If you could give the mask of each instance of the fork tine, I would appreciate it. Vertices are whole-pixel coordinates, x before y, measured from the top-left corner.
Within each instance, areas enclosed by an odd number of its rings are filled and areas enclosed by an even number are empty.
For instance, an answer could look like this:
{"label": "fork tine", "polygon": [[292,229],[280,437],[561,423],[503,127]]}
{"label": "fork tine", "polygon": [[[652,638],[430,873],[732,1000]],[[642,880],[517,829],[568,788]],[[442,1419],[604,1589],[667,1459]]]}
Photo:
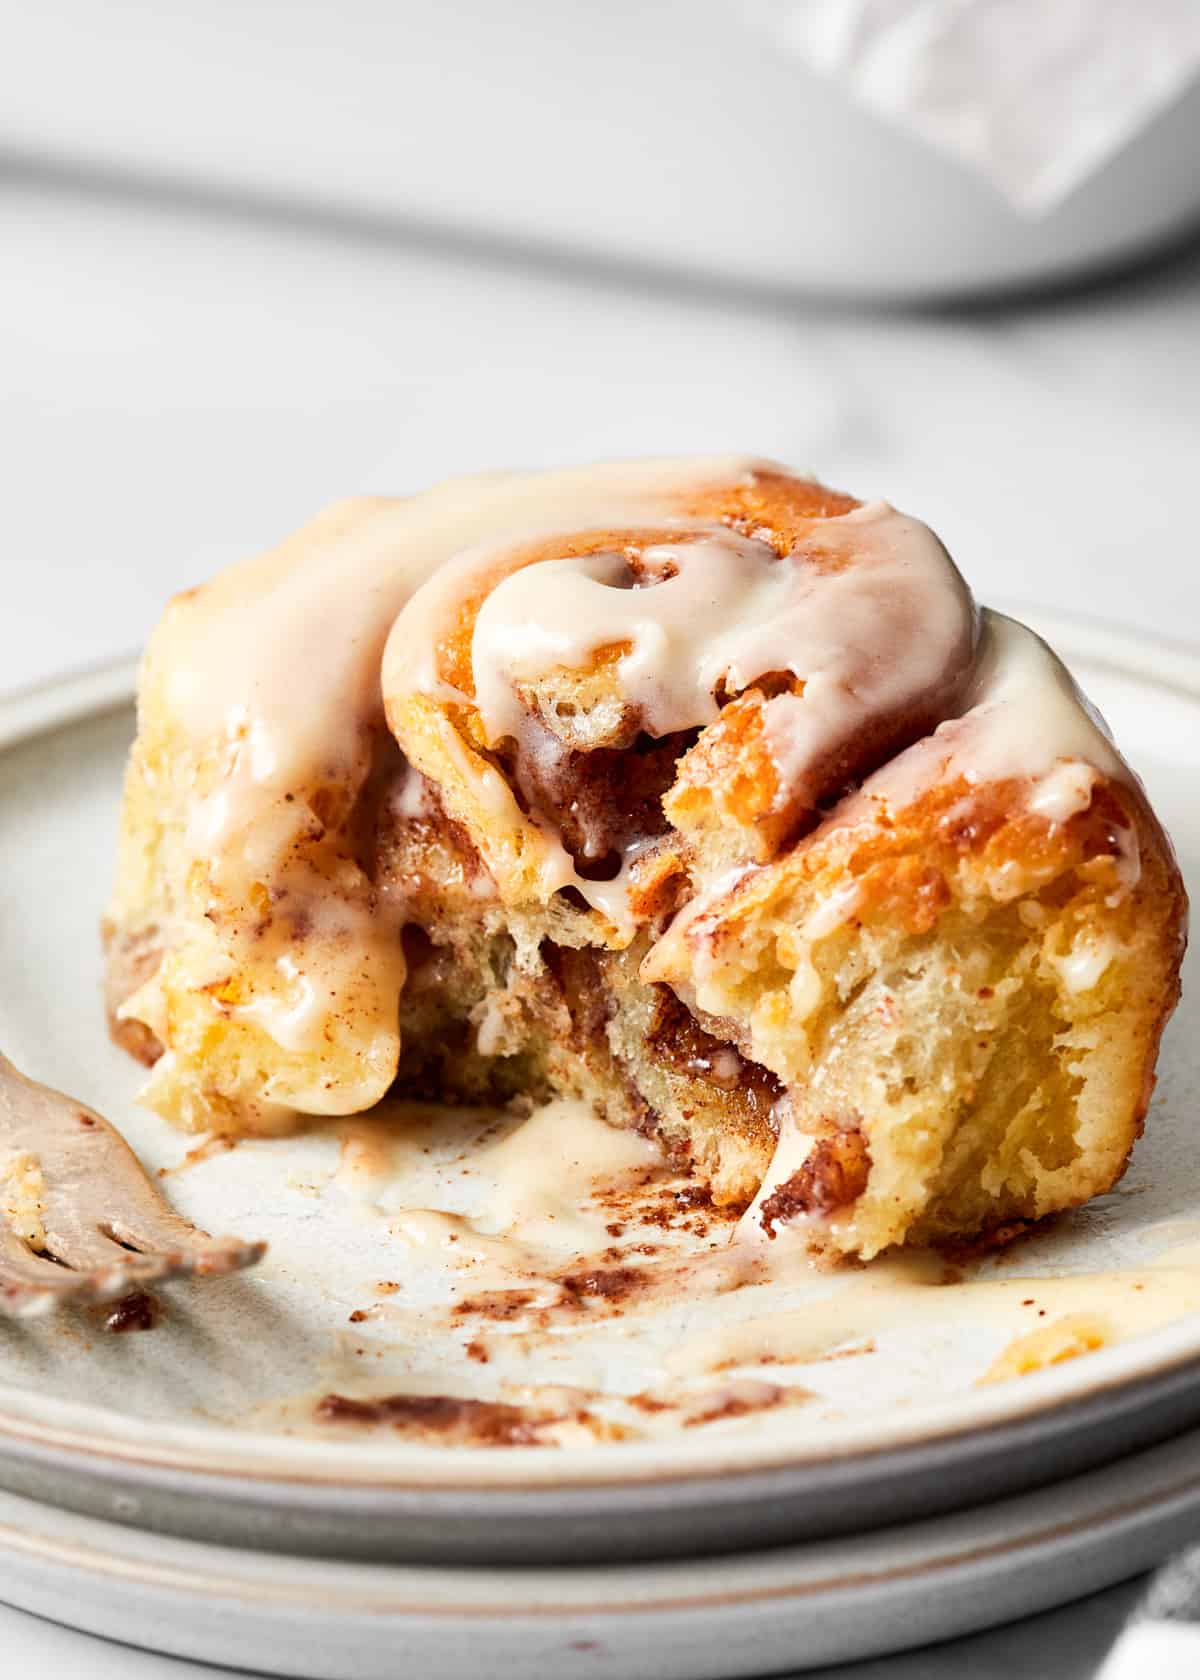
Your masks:
{"label": "fork tine", "polygon": [[52,1216],[59,1211],[47,1208],[43,1218],[45,1234],[37,1249],[64,1265],[78,1271],[105,1269],[125,1258],[132,1258],[126,1250],[100,1229],[86,1226],[81,1220],[67,1220]]}
{"label": "fork tine", "polygon": [[268,1245],[263,1241],[250,1241],[230,1236],[214,1238],[180,1219],[178,1235],[167,1236],[172,1227],[163,1227],[163,1237],[147,1232],[144,1226],[130,1227],[119,1217],[111,1220],[111,1230],[118,1241],[130,1245],[125,1251],[129,1260],[164,1261],[170,1264],[173,1275],[220,1276],[252,1266],[265,1254]]}
{"label": "fork tine", "polygon": [[0,1212],[0,1312],[24,1317],[63,1301],[107,1301],[142,1285],[191,1276],[221,1276],[256,1264],[265,1252],[266,1243],[209,1237],[170,1208],[124,1138],[101,1115],[70,1097],[26,1078],[0,1053],[0,1157],[5,1147],[34,1156],[43,1181],[38,1193],[43,1255],[20,1238]]}
{"label": "fork tine", "polygon": [[58,1303],[78,1296],[87,1274],[77,1273],[33,1253],[4,1225],[0,1225],[0,1311],[13,1316],[28,1316],[48,1309]]}
{"label": "fork tine", "polygon": [[137,1187],[123,1186],[127,1191],[118,1207],[114,1207],[104,1223],[105,1233],[127,1248],[140,1252],[176,1252],[186,1254],[212,1248],[218,1241],[233,1241],[237,1239],[215,1239],[176,1213],[148,1182]]}
{"label": "fork tine", "polygon": [[32,1316],[68,1301],[81,1304],[113,1301],[136,1287],[169,1282],[186,1276],[221,1275],[255,1264],[265,1251],[265,1243],[245,1243],[227,1239],[185,1256],[177,1252],[128,1257],[111,1265],[78,1272],[32,1253],[8,1229],[0,1229],[0,1313],[16,1317]]}

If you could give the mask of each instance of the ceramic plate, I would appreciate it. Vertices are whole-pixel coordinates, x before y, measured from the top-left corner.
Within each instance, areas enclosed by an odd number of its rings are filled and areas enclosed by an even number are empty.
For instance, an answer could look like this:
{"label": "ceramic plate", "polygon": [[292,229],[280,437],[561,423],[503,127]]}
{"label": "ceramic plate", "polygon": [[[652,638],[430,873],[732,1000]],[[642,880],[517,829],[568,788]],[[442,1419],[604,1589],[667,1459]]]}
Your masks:
{"label": "ceramic plate", "polygon": [[1194,1538],[1200,1514],[1200,1434],[1193,1432],[1083,1477],[984,1508],[864,1536],[699,1560],[580,1566],[572,1569],[470,1567],[334,1561],[227,1548],[149,1534],[0,1493],[0,1596],[14,1605],[91,1632],[207,1662],[314,1680],[394,1680],[399,1671],[431,1680],[586,1680],[601,1674],[628,1680],[720,1680],[800,1671],[932,1643],[1047,1609],[1141,1572]]}
{"label": "ceramic plate", "polygon": [[[227,1150],[198,1149],[135,1102],[141,1071],[107,1042],[100,1003],[97,923],[109,885],[122,762],[131,736],[130,669],[93,673],[7,701],[0,714],[0,1043],[26,1071],[90,1101],[122,1127],[180,1209],[206,1228],[268,1238],[269,1258],[254,1275],[164,1294],[162,1319],[150,1334],[115,1336],[87,1315],[0,1327],[0,1484],[93,1515],[204,1539],[346,1556],[513,1562],[701,1553],[856,1530],[980,1502],[1138,1448],[1200,1418],[1200,1161],[1193,1139],[1200,1046],[1194,998],[1187,998],[1168,1035],[1158,1094],[1131,1172],[1114,1193],[1005,1253],[956,1272],[921,1259],[829,1275],[799,1266],[765,1278],[730,1262],[729,1227],[691,1203],[686,1185],[639,1173],[585,1195],[572,1160],[564,1160],[560,1194],[525,1208],[519,1237],[496,1222],[522,1153],[558,1148],[552,1119],[399,1111]],[[1190,873],[1200,862],[1200,667],[1189,655],[1080,625],[1050,627],[1146,780]],[[1109,1346],[1007,1383],[981,1381],[1009,1343],[1083,1313]],[[362,1404],[320,1404],[326,1395],[390,1401],[379,1421],[361,1421]]]}

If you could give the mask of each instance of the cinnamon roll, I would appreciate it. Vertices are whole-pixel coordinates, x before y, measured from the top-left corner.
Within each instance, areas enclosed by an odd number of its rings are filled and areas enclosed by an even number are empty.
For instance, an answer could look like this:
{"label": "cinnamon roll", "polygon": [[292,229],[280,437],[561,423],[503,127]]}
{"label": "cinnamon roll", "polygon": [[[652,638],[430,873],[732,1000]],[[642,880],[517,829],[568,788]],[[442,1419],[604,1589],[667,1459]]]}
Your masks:
{"label": "cinnamon roll", "polygon": [[107,924],[113,1032],[152,1066],[145,1099],[180,1126],[231,1133],[285,1129],[299,1115],[358,1112],[392,1091],[459,1102],[566,1092],[589,1099],[610,1122],[652,1132],[725,1203],[745,1206],[744,1235],[765,1242],[789,1228],[815,1251],[869,1257],[887,1246],[975,1235],[1081,1203],[1119,1178],[1145,1115],[1161,1030],[1176,1001],[1187,905],[1173,854],[1140,785],[1051,650],[1016,622],[978,607],[931,530],[883,503],[862,503],[766,462],[722,458],[459,480],[413,498],[356,500],[333,508],[282,546],[175,600],[147,649],[126,789],[118,886]]}

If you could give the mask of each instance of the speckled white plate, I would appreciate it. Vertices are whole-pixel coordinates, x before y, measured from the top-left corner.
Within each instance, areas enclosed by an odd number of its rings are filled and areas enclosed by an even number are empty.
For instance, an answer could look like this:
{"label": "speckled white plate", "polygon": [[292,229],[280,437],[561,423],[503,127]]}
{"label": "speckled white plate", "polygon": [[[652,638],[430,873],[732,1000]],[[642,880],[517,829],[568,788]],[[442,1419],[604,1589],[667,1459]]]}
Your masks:
{"label": "speckled white plate", "polygon": [[[269,1238],[271,1254],[259,1273],[171,1295],[162,1323],[149,1335],[111,1336],[87,1318],[0,1327],[0,1485],[85,1514],[209,1541],[346,1557],[514,1563],[696,1554],[868,1529],[975,1503],[1066,1475],[1164,1437],[1200,1419],[1200,1153],[1193,1142],[1200,1049],[1195,1000],[1187,998],[1168,1036],[1158,1096],[1132,1171],[1116,1193],[978,1268],[979,1280],[918,1289],[878,1268],[834,1277],[810,1273],[722,1292],[702,1266],[685,1288],[637,1299],[620,1315],[606,1301],[479,1322],[447,1311],[446,1249],[411,1247],[395,1234],[401,1207],[450,1208],[487,1225],[488,1190],[463,1119],[429,1131],[430,1153],[399,1145],[389,1172],[367,1171],[379,1140],[334,1128],[208,1155],[164,1179],[178,1206],[204,1226]],[[0,706],[0,1043],[29,1073],[70,1090],[110,1115],[152,1167],[178,1167],[188,1144],[134,1102],[141,1070],[107,1043],[100,1005],[97,919],[108,890],[122,761],[132,730],[129,668],[73,677]],[[1200,663],[1187,654],[1081,625],[1050,626],[1146,779],[1191,874],[1200,861]],[[311,1421],[321,1392],[435,1394],[569,1408],[580,1394],[593,1427],[619,1417],[627,1438],[602,1441],[568,1428],[565,1446],[460,1446]],[[1119,1342],[1036,1376],[980,1388],[979,1379],[1012,1336],[1078,1309],[1102,1316]],[[750,1318],[814,1326],[813,1344],[778,1363],[717,1372],[705,1348]],[[673,1410],[631,1409],[623,1396],[662,1392],[665,1383],[686,1396]],[[697,1423],[697,1413],[727,1414],[731,1381],[751,1411]]]}

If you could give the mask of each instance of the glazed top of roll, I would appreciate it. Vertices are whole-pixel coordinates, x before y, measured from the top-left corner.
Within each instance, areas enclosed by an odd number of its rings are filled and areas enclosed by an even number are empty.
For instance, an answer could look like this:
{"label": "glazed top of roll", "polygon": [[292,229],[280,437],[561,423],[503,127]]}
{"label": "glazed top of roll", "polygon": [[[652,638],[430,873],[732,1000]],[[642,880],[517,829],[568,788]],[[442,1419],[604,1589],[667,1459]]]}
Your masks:
{"label": "glazed top of roll", "polygon": [[[983,629],[965,582],[930,528],[880,502],[862,505],[764,461],[703,458],[455,480],[413,498],[342,503],[275,551],[236,567],[174,601],[151,655],[165,676],[164,700],[176,723],[197,740],[224,744],[224,764],[196,832],[226,864],[247,848],[257,855],[266,808],[332,780],[358,781],[365,770],[365,734],[414,695],[465,709],[486,750],[512,742],[520,759],[549,758],[556,743],[581,752],[717,725],[731,703],[751,691],[775,777],[771,813],[808,811],[947,720],[972,720],[938,739],[916,774],[1041,777],[1061,759],[1078,759],[1111,776],[1125,773],[1111,743],[1049,650],[1017,627],[988,615]],[[588,704],[563,705],[553,679],[592,677]]]}
{"label": "glazed top of roll", "polygon": [[[881,502],[864,504],[759,459],[710,458],[615,464],[539,474],[504,473],[449,482],[419,496],[340,503],[279,547],[176,599],[150,644],[143,676],[142,719],[191,753],[190,816],[176,840],[204,871],[227,936],[248,959],[289,971],[261,1021],[283,1041],[301,1042],[370,988],[382,1019],[403,976],[355,834],[355,808],[378,766],[381,739],[436,783],[444,811],[467,828],[504,903],[545,903],[562,893],[594,921],[593,937],[622,946],[663,907],[645,888],[654,846],[669,830],[688,844],[691,893],[730,869],[754,868],[825,822],[877,821],[940,781],[1013,782],[1014,795],[1057,822],[1086,806],[1095,777],[1133,779],[1058,660],[1033,633],[977,607],[946,551],[928,527]],[[237,910],[289,895],[293,911],[288,945],[275,948]]]}

